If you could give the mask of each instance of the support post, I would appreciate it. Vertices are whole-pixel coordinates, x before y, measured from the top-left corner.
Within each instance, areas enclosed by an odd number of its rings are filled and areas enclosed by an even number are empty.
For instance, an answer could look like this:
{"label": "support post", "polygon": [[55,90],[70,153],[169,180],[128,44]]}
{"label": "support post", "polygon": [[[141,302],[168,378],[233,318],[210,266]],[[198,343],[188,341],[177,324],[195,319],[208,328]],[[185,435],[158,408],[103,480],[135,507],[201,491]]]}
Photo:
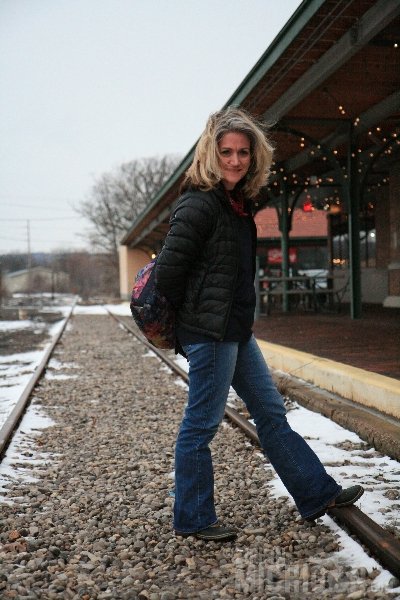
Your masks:
{"label": "support post", "polygon": [[280,226],[281,232],[281,242],[282,264],[282,274],[284,278],[283,289],[283,297],[282,304],[283,312],[289,312],[289,306],[288,283],[287,278],[289,275],[289,228],[288,201],[287,193],[284,193],[281,204]]}
{"label": "support post", "polygon": [[353,140],[353,126],[350,124],[349,129],[348,154],[348,199],[348,226],[350,273],[350,288],[351,292],[350,303],[350,311],[352,319],[360,318],[362,311],[361,284],[360,251],[360,185],[358,169],[358,153]]}

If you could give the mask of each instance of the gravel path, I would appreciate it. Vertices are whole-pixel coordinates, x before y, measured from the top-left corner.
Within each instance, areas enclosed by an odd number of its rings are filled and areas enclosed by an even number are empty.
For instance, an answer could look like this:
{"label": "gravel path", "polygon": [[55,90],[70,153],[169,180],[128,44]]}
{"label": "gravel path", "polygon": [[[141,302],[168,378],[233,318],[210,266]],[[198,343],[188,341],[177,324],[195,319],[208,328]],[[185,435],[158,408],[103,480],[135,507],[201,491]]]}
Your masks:
{"label": "gravel path", "polygon": [[35,392],[34,404],[40,405],[55,422],[54,426],[44,429],[36,440],[38,450],[54,455],[44,466],[31,466],[37,482],[26,484],[11,483],[7,495],[8,504],[3,504],[0,540],[0,598],[111,600],[146,599],[150,600],[250,598],[254,600],[275,599],[324,599],[345,600],[393,598],[389,590],[374,591],[374,579],[378,573],[339,564],[334,555],[339,546],[334,533],[323,525],[305,524],[287,502],[269,497],[266,473],[258,449],[254,449],[237,430],[225,423],[213,444],[215,463],[218,512],[222,522],[238,526],[242,531],[236,542],[222,545],[175,537],[171,529],[173,448],[186,393],[182,386],[176,385],[174,376],[110,318],[103,316],[75,316],[57,348],[55,357],[65,367],[56,373],[76,375],[67,379],[45,377]]}

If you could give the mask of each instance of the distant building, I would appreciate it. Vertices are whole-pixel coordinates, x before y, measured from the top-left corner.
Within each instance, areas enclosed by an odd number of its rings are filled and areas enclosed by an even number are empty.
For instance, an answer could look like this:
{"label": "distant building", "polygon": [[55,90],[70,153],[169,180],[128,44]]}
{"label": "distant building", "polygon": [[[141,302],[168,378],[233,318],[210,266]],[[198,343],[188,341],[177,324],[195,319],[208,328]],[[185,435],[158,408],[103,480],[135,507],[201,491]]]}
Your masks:
{"label": "distant building", "polygon": [[8,273],[3,276],[3,284],[8,294],[17,293],[56,292],[69,290],[69,274],[61,271],[55,271],[49,268],[38,266],[30,269],[26,269]]}
{"label": "distant building", "polygon": [[[326,212],[318,210],[308,211],[297,207],[293,212],[292,224],[289,239],[289,261],[291,270],[308,269],[326,269],[328,262],[328,216]],[[280,271],[282,267],[281,233],[279,229],[278,214],[276,209],[272,207],[266,207],[256,214],[255,219],[258,240],[257,251],[260,261],[260,267],[268,271]]]}

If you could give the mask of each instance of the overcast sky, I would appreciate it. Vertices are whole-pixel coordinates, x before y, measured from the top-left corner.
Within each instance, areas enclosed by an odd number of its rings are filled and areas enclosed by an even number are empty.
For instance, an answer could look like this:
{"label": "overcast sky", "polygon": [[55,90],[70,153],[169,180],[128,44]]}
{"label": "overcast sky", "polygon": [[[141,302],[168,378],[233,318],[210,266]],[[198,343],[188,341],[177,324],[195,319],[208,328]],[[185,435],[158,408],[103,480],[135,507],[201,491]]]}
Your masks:
{"label": "overcast sky", "polygon": [[89,193],[95,179],[123,162],[137,158],[168,154],[186,155],[201,132],[208,115],[223,106],[299,5],[299,0],[108,0],[0,0],[0,253],[27,250],[27,223],[29,219],[32,251],[87,248],[87,242],[82,236],[91,226],[73,210]]}

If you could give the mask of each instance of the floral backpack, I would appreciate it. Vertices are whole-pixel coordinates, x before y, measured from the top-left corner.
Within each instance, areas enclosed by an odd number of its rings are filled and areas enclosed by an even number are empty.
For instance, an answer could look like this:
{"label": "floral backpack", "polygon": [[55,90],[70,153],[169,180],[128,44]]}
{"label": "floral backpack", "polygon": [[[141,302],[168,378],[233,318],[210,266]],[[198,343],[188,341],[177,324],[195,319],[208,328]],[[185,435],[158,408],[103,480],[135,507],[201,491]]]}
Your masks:
{"label": "floral backpack", "polygon": [[131,298],[130,307],[132,315],[137,325],[143,334],[151,344],[160,349],[171,349],[175,348],[175,312],[168,300],[157,291],[155,279],[155,270],[156,260],[153,260],[142,268],[136,276],[132,291]]}

